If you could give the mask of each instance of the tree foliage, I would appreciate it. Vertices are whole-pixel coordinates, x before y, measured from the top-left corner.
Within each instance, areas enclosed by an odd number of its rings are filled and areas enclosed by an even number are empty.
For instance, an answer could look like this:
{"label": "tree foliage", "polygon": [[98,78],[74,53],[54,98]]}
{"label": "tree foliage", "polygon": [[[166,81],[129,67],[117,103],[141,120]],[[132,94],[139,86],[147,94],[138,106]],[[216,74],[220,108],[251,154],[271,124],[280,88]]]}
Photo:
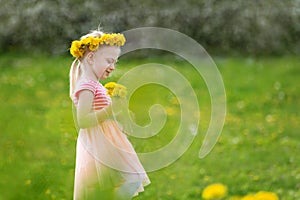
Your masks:
{"label": "tree foliage", "polygon": [[0,46],[3,51],[9,49],[36,50],[59,54],[67,52],[71,41],[78,38],[92,29],[96,29],[100,24],[106,32],[119,32],[138,27],[149,26],[154,26],[170,28],[181,32],[195,39],[208,50],[214,52],[238,52],[254,54],[267,54],[300,53],[300,0],[281,1],[277,0],[252,1],[236,0],[232,1],[228,0],[221,1],[215,0],[190,0],[177,2],[169,0],[160,1],[156,0],[135,1],[131,0],[118,1],[114,0],[105,0],[101,1],[93,0],[80,1],[76,0],[28,0],[24,1],[14,0],[0,0],[1,5],[0,10]]}

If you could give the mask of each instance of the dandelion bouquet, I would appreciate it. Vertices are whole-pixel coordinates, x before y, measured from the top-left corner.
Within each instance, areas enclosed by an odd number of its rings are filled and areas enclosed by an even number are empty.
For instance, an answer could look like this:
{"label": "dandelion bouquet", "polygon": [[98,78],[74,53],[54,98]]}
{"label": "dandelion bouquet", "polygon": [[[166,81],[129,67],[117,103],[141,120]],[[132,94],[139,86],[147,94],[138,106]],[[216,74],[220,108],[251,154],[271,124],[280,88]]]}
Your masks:
{"label": "dandelion bouquet", "polygon": [[107,94],[111,97],[118,97],[125,98],[127,94],[127,92],[126,87],[120,84],[118,84],[115,82],[109,82],[104,85],[104,86],[107,90]]}
{"label": "dandelion bouquet", "polygon": [[129,111],[127,106],[128,104],[126,97],[127,95],[127,88],[123,85],[119,84],[115,82],[109,82],[104,85],[107,91],[107,94],[112,98],[113,102],[112,101],[115,120],[119,122],[120,128],[126,133],[132,133],[132,128],[130,119],[134,118],[133,117],[133,112]]}

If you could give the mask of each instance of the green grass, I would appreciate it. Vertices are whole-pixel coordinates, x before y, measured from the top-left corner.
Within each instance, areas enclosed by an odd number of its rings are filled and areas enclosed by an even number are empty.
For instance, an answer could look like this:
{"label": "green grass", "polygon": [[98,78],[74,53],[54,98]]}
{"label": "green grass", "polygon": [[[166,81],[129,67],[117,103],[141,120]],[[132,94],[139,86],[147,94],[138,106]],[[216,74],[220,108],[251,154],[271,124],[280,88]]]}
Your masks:
{"label": "green grass", "polygon": [[[300,85],[298,80],[300,75],[299,57],[269,57],[267,58],[214,58],[222,75],[226,89],[227,101],[227,114],[225,126],[217,144],[207,157],[203,159],[198,159],[198,153],[210,119],[210,108],[209,95],[202,79],[196,75],[190,65],[183,61],[172,59],[155,59],[156,63],[163,63],[174,67],[190,78],[190,81],[198,95],[201,112],[200,128],[194,142],[181,158],[169,166],[158,171],[149,173],[152,184],[141,194],[134,199],[163,200],[201,199],[201,193],[204,187],[212,183],[221,182],[229,188],[229,196],[253,193],[263,190],[277,193],[282,200],[292,200],[300,198],[300,160],[299,156],[300,146],[300,115]],[[76,138],[77,132],[72,119],[71,102],[68,96],[68,72],[72,59],[63,57],[29,56],[25,54],[5,54],[0,56],[0,83],[1,87],[0,98],[0,128],[1,132],[0,145],[0,200],[13,199],[17,200],[24,199],[45,200],[49,199],[68,200],[72,198]],[[135,99],[131,106],[142,124],[150,121],[144,114],[154,102],[167,106],[173,94],[162,87],[153,88],[146,86],[135,92]],[[173,137],[179,118],[175,115],[170,115],[166,125],[160,134],[146,140],[130,138],[138,152],[147,152],[163,146]],[[116,79],[129,69],[140,64],[149,62],[149,60],[134,60],[125,58],[121,60],[114,76],[106,81],[112,81]],[[139,98],[146,98],[141,94],[146,94],[148,101],[140,102]],[[151,95],[149,91],[157,91]]]}

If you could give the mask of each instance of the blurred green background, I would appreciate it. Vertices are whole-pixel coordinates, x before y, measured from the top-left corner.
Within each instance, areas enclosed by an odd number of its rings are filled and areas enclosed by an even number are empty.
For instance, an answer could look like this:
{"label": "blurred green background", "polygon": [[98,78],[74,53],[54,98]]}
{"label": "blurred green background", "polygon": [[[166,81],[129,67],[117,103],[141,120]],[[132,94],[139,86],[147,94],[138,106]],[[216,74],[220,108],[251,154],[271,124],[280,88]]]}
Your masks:
{"label": "blurred green background", "polygon": [[38,51],[49,52],[57,54],[66,53],[70,42],[92,29],[96,29],[100,25],[107,32],[120,32],[134,28],[145,26],[156,26],[168,28],[179,31],[195,39],[211,53],[225,53],[266,54],[299,53],[300,9],[300,4],[298,0],[288,0],[284,1],[272,0],[257,1],[229,0],[198,0],[176,1],[166,0],[162,1],[154,0],[146,0],[142,1],[128,0],[121,1],[113,0],[104,0],[100,1],[92,0],[81,1],[77,0],[58,0],[48,1],[28,0],[24,1],[14,0],[1,0],[0,19],[0,44],[1,50],[22,48],[28,51]]}
{"label": "blurred green background", "polygon": [[[41,199],[72,199],[76,140],[77,132],[73,122],[71,101],[68,96],[68,72],[72,59],[68,52],[70,42],[100,25],[107,32],[120,32],[142,26],[153,26],[164,27],[179,31],[197,40],[207,51],[216,63],[223,78],[227,97],[227,116],[221,137],[211,153],[203,159],[198,159],[198,152],[210,119],[210,97],[204,82],[187,62],[167,53],[162,56],[151,50],[121,57],[114,75],[104,82],[115,81],[125,72],[138,65],[151,62],[165,64],[173,67],[187,77],[197,94],[201,111],[200,128],[193,144],[181,158],[168,167],[149,174],[152,183],[137,199],[161,200],[168,199],[200,199],[204,187],[212,183],[220,182],[228,186],[228,194],[224,200],[236,195],[241,196],[263,190],[274,192],[283,200],[295,200],[300,198],[300,160],[298,155],[300,150],[300,119],[299,115],[300,105],[299,83],[300,69],[299,63],[300,47],[299,33],[300,29],[300,4],[299,0],[278,1],[274,0],[256,1],[219,1],[215,0],[161,1],[80,1],[74,0],[34,1],[0,0],[0,83],[1,87],[0,94],[0,200]],[[137,90],[132,101],[132,108],[142,124],[149,121],[145,113],[154,102],[165,106],[168,114],[168,120],[165,128],[156,136],[146,140],[130,138],[138,152],[146,152],[168,144],[178,125],[178,105],[172,104],[173,94],[164,88],[147,86]]]}

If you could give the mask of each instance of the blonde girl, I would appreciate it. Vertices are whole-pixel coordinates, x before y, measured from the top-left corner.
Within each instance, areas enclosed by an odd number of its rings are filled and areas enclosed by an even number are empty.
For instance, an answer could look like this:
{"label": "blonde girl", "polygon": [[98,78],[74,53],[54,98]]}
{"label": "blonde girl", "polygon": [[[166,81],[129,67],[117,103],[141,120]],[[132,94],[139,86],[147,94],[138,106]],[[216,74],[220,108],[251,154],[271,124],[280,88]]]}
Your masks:
{"label": "blonde girl", "polygon": [[114,33],[108,34],[97,30],[83,36],[78,40],[72,42],[70,52],[75,58],[70,70],[70,96],[74,104],[74,113],[75,121],[79,129],[76,150],[76,162],[74,186],[74,200],[93,199],[130,199],[139,193],[144,190],[144,186],[150,183],[149,179],[134,150],[131,144],[116,122],[113,120],[112,101],[103,85],[98,81],[106,79],[114,70],[116,63],[120,54],[120,46],[124,46],[125,40],[124,35]]}

